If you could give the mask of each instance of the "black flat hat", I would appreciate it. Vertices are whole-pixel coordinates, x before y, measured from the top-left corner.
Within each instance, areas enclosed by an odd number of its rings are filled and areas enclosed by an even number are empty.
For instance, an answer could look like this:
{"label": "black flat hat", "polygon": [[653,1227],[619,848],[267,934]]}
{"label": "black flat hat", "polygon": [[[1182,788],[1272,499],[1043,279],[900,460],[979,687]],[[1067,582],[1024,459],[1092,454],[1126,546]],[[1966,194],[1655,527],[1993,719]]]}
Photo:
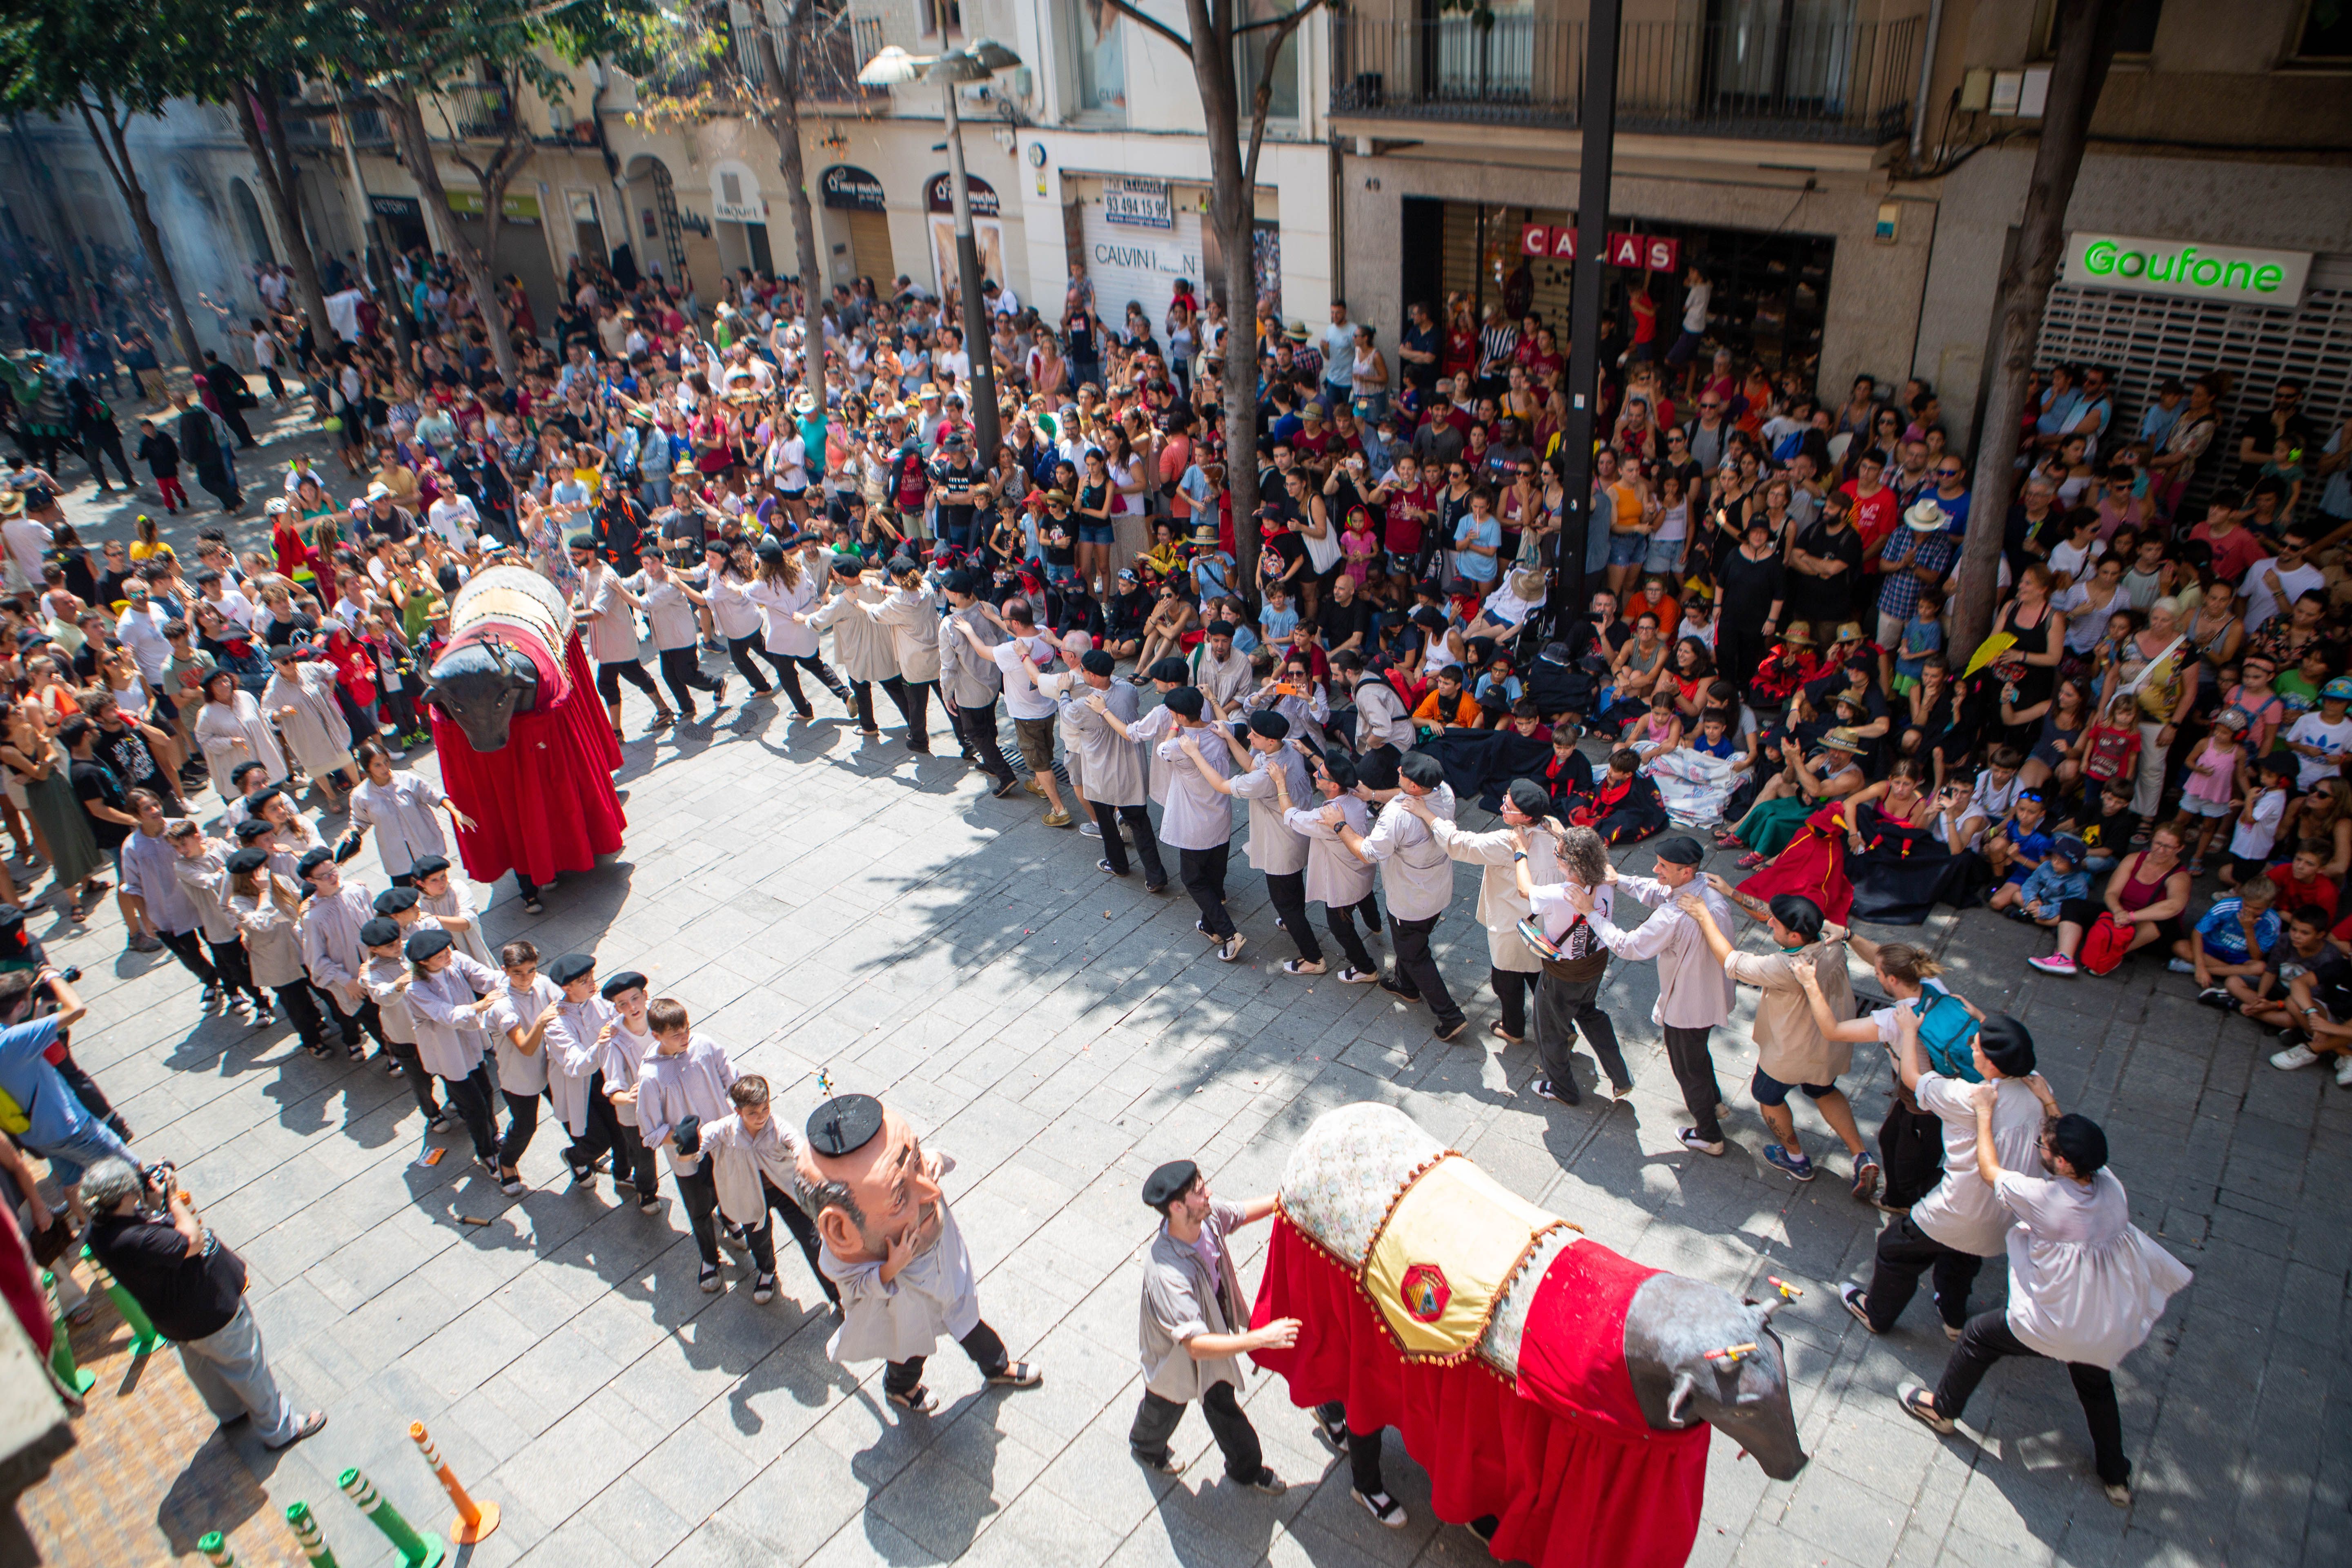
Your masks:
{"label": "black flat hat", "polygon": [[407,958],[414,963],[420,963],[454,945],[452,940],[445,930],[436,926],[417,930],[407,937],[404,950]]}
{"label": "black flat hat", "polygon": [[362,945],[371,948],[381,946],[399,941],[403,931],[397,921],[386,917],[379,916],[371,919],[361,927],[358,935]]}
{"label": "black flat hat", "polygon": [[1665,863],[1694,867],[1704,863],[1705,853],[1698,841],[1684,836],[1675,836],[1660,841],[1655,849],[1655,860]]}
{"label": "black flat hat", "polygon": [[813,1152],[828,1157],[846,1156],[866,1145],[881,1131],[885,1114],[880,1100],[865,1093],[836,1096],[815,1108],[805,1127],[806,1137]]}
{"label": "black flat hat", "polygon": [[607,979],[600,988],[600,994],[604,1000],[612,1001],[629,990],[647,988],[649,982],[642,973],[632,970],[618,972]]}
{"label": "black flat hat", "polygon": [[257,847],[247,847],[233,852],[226,861],[226,868],[231,874],[244,874],[265,866],[268,859],[268,852]]}
{"label": "black flat hat", "polygon": [[373,900],[373,908],[379,915],[392,916],[415,908],[419,901],[418,896],[413,889],[404,887],[388,889]]}
{"label": "black flat hat", "polygon": [[546,965],[546,972],[550,979],[559,985],[567,985],[593,973],[594,966],[594,958],[587,953],[573,952],[559,955]]}
{"label": "black flat hat", "polygon": [[420,879],[448,870],[451,865],[446,858],[439,855],[429,855],[417,858],[411,863],[410,874],[414,879]]}
{"label": "black flat hat", "polygon": [[1157,1208],[1175,1200],[1198,1178],[1199,1170],[1195,1162],[1188,1159],[1166,1163],[1155,1169],[1144,1182],[1141,1197],[1147,1205]]}

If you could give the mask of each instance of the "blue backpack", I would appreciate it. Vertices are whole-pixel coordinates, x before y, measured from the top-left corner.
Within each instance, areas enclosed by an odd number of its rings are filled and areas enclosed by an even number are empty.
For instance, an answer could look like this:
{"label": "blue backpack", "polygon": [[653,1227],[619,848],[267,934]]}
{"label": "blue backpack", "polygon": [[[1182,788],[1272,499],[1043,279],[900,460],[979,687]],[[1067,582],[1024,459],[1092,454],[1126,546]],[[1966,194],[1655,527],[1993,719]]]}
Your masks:
{"label": "blue backpack", "polygon": [[1960,1000],[1947,991],[1932,988],[1911,1005],[1918,1017],[1920,1044],[1931,1068],[1937,1074],[1971,1083],[1984,1081],[1973,1064],[1971,1046],[1980,1026]]}

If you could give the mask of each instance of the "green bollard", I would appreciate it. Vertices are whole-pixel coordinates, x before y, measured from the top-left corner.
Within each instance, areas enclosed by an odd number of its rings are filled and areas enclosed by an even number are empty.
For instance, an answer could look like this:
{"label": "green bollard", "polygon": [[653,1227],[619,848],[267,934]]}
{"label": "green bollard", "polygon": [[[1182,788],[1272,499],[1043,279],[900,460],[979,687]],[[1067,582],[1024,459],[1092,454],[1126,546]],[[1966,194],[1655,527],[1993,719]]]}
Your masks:
{"label": "green bollard", "polygon": [[131,1352],[135,1358],[150,1355],[163,1343],[163,1339],[135,1299],[94,1258],[86,1244],[80,1255],[91,1262],[109,1297],[133,1334]]}
{"label": "green bollard", "polygon": [[95,1373],[79,1368],[69,1342],[69,1327],[61,1312],[57,1311],[56,1276],[53,1271],[45,1270],[42,1277],[45,1291],[47,1295],[53,1316],[53,1346],[50,1358],[52,1370],[62,1384],[71,1389],[79,1395],[88,1394],[95,1384]]}
{"label": "green bollard", "polygon": [[221,1532],[212,1531],[201,1537],[197,1544],[199,1549],[205,1556],[212,1568],[236,1568],[236,1560],[233,1550],[229,1547]]}
{"label": "green bollard", "polygon": [[344,1470],[338,1479],[338,1485],[391,1542],[403,1559],[404,1568],[436,1568],[446,1554],[446,1545],[437,1535],[419,1535],[356,1467]]}
{"label": "green bollard", "polygon": [[338,1568],[335,1558],[324,1542],[322,1535],[306,1502],[298,1500],[288,1507],[286,1513],[288,1523],[312,1568]]}

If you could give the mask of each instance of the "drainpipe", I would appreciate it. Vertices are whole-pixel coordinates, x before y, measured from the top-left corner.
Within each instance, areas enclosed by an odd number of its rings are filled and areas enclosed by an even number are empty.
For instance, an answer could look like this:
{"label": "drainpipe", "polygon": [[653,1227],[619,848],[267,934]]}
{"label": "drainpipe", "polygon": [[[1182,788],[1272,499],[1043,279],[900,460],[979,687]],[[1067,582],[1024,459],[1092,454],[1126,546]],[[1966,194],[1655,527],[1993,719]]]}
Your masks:
{"label": "drainpipe", "polygon": [[1915,107],[1909,155],[1915,166],[1922,160],[1929,104],[1928,98],[1937,53],[1945,0],[1930,0],[1920,71],[1915,99]]}

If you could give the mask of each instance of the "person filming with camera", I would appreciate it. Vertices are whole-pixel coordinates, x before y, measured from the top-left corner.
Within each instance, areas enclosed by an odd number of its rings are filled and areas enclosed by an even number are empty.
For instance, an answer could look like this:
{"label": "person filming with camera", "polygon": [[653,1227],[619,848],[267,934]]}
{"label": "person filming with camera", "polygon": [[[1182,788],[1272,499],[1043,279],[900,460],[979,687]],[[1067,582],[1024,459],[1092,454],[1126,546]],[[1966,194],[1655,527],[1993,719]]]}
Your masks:
{"label": "person filming with camera", "polygon": [[143,1175],[127,1160],[108,1156],[91,1166],[82,1179],[82,1197],[93,1217],[87,1240],[90,1254],[131,1294],[160,1332],[175,1343],[190,1382],[224,1428],[250,1418],[266,1448],[283,1449],[320,1430],[328,1420],[324,1410],[298,1414],[278,1385],[268,1363],[260,1331],[245,1297],[247,1265],[204,1225],[171,1165],[158,1164]]}

